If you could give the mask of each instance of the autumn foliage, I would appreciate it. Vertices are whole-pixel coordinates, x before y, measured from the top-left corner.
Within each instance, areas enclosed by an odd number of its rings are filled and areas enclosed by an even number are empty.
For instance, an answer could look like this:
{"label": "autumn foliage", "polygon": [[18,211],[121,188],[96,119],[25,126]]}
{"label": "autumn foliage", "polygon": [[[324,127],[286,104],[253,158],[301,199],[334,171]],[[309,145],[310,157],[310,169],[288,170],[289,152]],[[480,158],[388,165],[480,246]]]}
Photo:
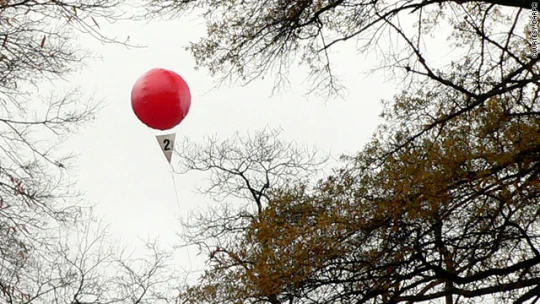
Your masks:
{"label": "autumn foliage", "polygon": [[[272,1],[271,7],[285,7],[274,14],[245,16],[238,7],[228,10],[231,28],[220,28],[219,36],[210,29],[208,36],[193,46],[195,55],[214,72],[234,73],[236,66],[240,77],[259,77],[271,64],[282,65],[290,55],[302,53],[305,58],[326,58],[326,51],[337,43],[358,38],[360,52],[381,50],[380,40],[386,37],[395,38],[397,44],[381,51],[381,69],[392,71],[402,80],[403,91],[387,102],[382,116],[385,121],[377,130],[372,139],[358,154],[342,157],[342,164],[329,176],[320,180],[310,177],[266,186],[262,207],[257,212],[229,207],[226,213],[213,213],[211,218],[203,216],[191,227],[221,229],[222,236],[208,235],[203,251],[208,254],[208,267],[198,283],[187,287],[180,297],[184,303],[415,303],[439,300],[449,303],[517,303],[534,302],[540,300],[540,208],[540,150],[539,59],[531,56],[530,1],[413,1],[392,3],[350,0],[305,2]],[[428,38],[444,25],[450,29],[446,43],[454,52],[445,65],[429,57]],[[231,173],[230,169],[217,166],[209,169],[231,178],[213,181],[224,186],[232,179],[239,181],[238,188],[250,192],[253,181],[265,177],[254,175],[249,179]],[[313,72],[332,76],[326,61],[316,61]],[[397,18],[406,14],[414,15],[414,26],[403,25]],[[261,30],[235,36],[236,30],[251,25]],[[243,225],[224,225],[222,219],[243,218]],[[242,2],[248,12],[257,1]],[[355,11],[366,19],[348,19]],[[235,237],[224,243],[225,236],[233,232]],[[229,2],[216,4],[225,10]],[[263,151],[251,151],[254,156]]]}

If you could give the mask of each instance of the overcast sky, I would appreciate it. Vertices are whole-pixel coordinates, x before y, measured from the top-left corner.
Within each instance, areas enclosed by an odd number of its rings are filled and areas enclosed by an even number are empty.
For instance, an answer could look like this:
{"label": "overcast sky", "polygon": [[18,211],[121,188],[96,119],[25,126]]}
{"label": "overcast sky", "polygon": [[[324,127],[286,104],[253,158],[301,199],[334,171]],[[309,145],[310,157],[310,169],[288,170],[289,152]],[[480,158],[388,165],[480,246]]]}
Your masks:
{"label": "overcast sky", "polygon": [[[357,55],[352,44],[343,45],[334,56],[335,70],[343,78],[348,90],[344,99],[325,100],[314,95],[307,96],[303,80],[306,75],[302,69],[292,69],[290,89],[271,97],[272,79],[255,82],[246,87],[225,87],[213,90],[214,80],[203,70],[195,71],[192,56],[182,48],[190,41],[195,40],[204,32],[203,23],[187,19],[179,21],[166,21],[146,23],[122,22],[112,25],[100,24],[104,33],[123,38],[129,36],[131,42],[146,45],[143,49],[130,49],[116,45],[103,45],[89,39],[82,39],[84,45],[101,55],[102,59],[89,62],[87,68],[72,79],[71,84],[80,84],[88,96],[94,95],[104,101],[104,107],[98,114],[97,119],[67,143],[67,148],[79,153],[76,170],[80,189],[86,193],[86,198],[97,204],[96,213],[111,224],[111,232],[126,243],[135,242],[138,237],[159,236],[162,242],[171,244],[179,240],[175,235],[179,230],[177,215],[184,216],[191,210],[210,202],[208,198],[196,193],[194,187],[203,182],[200,175],[175,176],[177,196],[174,188],[171,169],[165,159],[152,132],[135,117],[130,105],[130,93],[135,80],[149,69],[159,67],[174,70],[186,80],[191,89],[192,101],[190,113],[178,128],[177,141],[185,137],[198,141],[207,136],[216,135],[224,139],[236,132],[243,133],[269,127],[283,129],[282,138],[318,148],[336,155],[358,151],[372,134],[379,120],[382,98],[391,98],[395,84],[384,79],[381,74],[365,75],[375,59]],[[192,249],[189,258],[185,252],[180,260],[182,268],[191,268],[196,251]]]}

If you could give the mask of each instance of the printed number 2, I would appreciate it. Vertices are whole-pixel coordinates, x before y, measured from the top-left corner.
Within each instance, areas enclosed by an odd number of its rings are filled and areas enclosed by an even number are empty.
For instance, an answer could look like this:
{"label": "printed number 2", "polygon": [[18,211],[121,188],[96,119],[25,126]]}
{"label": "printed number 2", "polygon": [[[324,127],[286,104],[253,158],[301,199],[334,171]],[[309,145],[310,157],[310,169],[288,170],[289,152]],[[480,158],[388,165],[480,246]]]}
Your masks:
{"label": "printed number 2", "polygon": [[172,150],[172,147],[170,147],[170,140],[168,139],[164,139],[163,143],[165,144],[164,149],[166,151],[168,151]]}

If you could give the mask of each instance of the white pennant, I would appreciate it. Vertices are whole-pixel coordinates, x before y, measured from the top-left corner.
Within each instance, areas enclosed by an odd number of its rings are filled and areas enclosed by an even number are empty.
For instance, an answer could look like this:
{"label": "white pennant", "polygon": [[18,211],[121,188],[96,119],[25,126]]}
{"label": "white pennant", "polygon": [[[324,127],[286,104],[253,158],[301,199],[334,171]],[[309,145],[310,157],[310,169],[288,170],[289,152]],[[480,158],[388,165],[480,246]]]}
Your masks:
{"label": "white pennant", "polygon": [[171,133],[173,134],[160,135],[156,135],[156,138],[166,158],[169,163],[171,162],[172,154],[173,154],[175,137],[176,133]]}

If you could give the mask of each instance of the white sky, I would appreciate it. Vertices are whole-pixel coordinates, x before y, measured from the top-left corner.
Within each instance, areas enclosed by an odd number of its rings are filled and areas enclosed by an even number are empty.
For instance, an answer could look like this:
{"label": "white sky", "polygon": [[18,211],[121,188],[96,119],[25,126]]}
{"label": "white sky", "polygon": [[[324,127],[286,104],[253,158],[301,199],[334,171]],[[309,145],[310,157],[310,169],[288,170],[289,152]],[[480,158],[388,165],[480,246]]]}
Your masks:
{"label": "white sky", "polygon": [[[391,98],[396,83],[386,82],[381,75],[363,75],[376,60],[355,54],[352,44],[342,45],[338,56],[334,56],[337,73],[343,77],[348,90],[345,100],[337,99],[326,101],[315,96],[305,97],[306,87],[302,84],[305,74],[298,69],[291,76],[292,87],[278,96],[271,97],[272,79],[255,82],[248,86],[211,90],[214,81],[204,70],[195,71],[192,56],[182,48],[203,33],[204,27],[194,20],[185,19],[181,21],[166,21],[146,23],[122,22],[112,25],[100,24],[104,32],[122,38],[130,35],[131,42],[147,45],[144,49],[129,49],[116,45],[102,45],[90,39],[83,39],[83,44],[102,56],[102,60],[90,61],[87,69],[72,79],[72,84],[80,84],[88,94],[104,99],[105,105],[94,122],[68,142],[67,148],[78,152],[77,169],[80,189],[86,193],[86,198],[98,204],[96,212],[111,224],[111,232],[127,243],[135,242],[138,237],[159,236],[162,242],[171,244],[179,240],[175,235],[179,228],[176,217],[207,203],[211,200],[195,192],[194,186],[202,182],[200,175],[175,176],[178,198],[175,192],[170,168],[160,150],[153,133],[136,118],[131,108],[130,99],[131,88],[137,78],[151,68],[160,67],[177,71],[187,82],[192,92],[192,104],[190,112],[179,128],[177,142],[185,136],[197,141],[215,133],[223,139],[238,131],[260,130],[266,126],[283,129],[282,136],[283,140],[293,140],[301,144],[314,145],[335,155],[358,151],[371,135],[379,121],[380,99]],[[184,254],[179,262],[183,268],[191,268],[196,251],[190,250],[191,259]]]}

